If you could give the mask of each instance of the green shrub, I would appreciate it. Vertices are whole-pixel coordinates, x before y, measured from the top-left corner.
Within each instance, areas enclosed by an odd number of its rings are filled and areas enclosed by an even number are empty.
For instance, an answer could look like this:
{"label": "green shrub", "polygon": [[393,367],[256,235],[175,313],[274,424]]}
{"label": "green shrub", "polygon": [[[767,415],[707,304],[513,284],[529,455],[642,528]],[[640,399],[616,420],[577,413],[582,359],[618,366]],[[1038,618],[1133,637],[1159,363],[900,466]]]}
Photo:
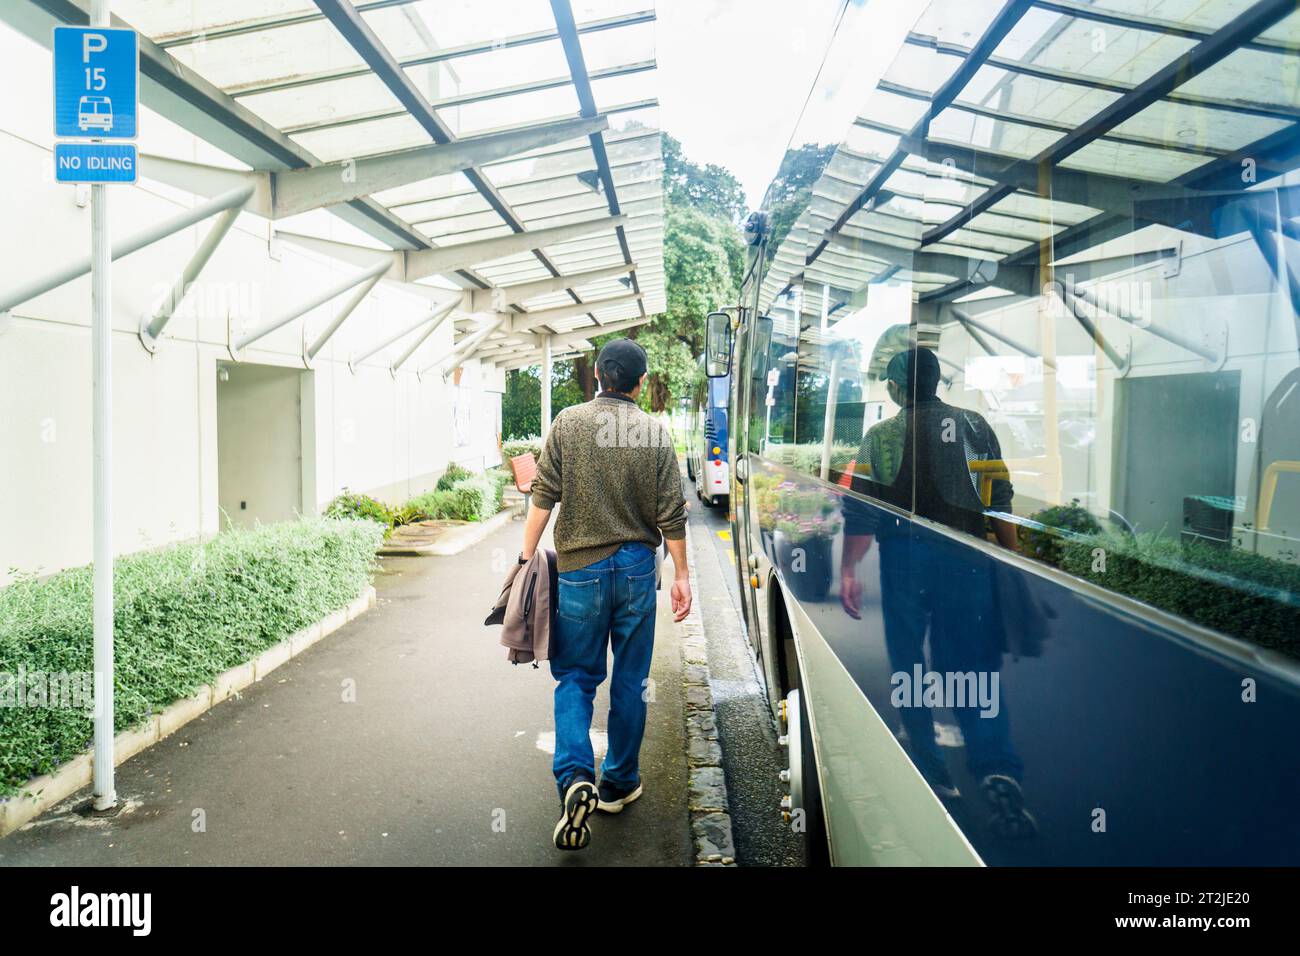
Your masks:
{"label": "green shrub", "polygon": [[1094,516],[1080,504],[1078,499],[1073,499],[1069,505],[1052,506],[1031,515],[1030,519],[1044,525],[1043,529],[1022,525],[1017,526],[1017,534],[1021,552],[1027,556],[1054,565],[1059,564],[1061,541],[1071,535],[1096,535],[1104,530]]}
{"label": "green shrub", "polygon": [[450,490],[456,482],[473,477],[472,473],[463,467],[455,463],[450,463],[445,471],[436,484],[436,489],[440,491]]}
{"label": "green shrub", "polygon": [[404,507],[412,509],[422,515],[424,519],[446,519],[456,497],[455,493],[449,489],[441,491],[435,490],[422,494],[410,499]]}
{"label": "green shrub", "polygon": [[366,519],[380,524],[389,529],[393,524],[393,514],[385,504],[367,495],[351,492],[346,486],[327,506],[324,512],[325,516],[331,518],[356,519]]}
{"label": "green shrub", "polygon": [[510,459],[524,454],[531,453],[537,458],[541,458],[542,441],[540,437],[532,436],[527,438],[506,440],[502,445],[502,456],[507,468]]}
{"label": "green shrub", "polygon": [[1074,575],[1188,619],[1206,627],[1291,656],[1300,657],[1300,566],[1256,553],[1192,541],[1186,542],[1152,533],[1132,537],[1107,533],[1059,541],[1059,567]]}
{"label": "green shrub", "polygon": [[456,482],[451,489],[458,496],[457,509],[464,515],[473,515],[469,517],[461,517],[461,520],[481,521],[493,516],[499,509],[499,488],[494,480],[484,475],[479,475]]}
{"label": "green shrub", "polygon": [[[122,558],[115,562],[115,728],[120,731],[135,725],[237,665],[358,597],[368,584],[382,533],[374,521],[317,518],[227,531],[203,543],[187,543]],[[92,573],[82,566],[39,581],[28,575],[0,590],[0,674],[77,673],[92,671]],[[82,709],[0,706],[0,793],[13,793],[32,776],[45,773],[86,749],[92,737],[92,718]]]}
{"label": "green shrub", "polygon": [[393,527],[397,527],[428,519],[430,515],[411,501],[391,511]]}
{"label": "green shrub", "polygon": [[485,474],[496,484],[496,501],[498,511],[504,505],[505,488],[513,486],[514,482],[513,474],[508,468],[490,470]]}

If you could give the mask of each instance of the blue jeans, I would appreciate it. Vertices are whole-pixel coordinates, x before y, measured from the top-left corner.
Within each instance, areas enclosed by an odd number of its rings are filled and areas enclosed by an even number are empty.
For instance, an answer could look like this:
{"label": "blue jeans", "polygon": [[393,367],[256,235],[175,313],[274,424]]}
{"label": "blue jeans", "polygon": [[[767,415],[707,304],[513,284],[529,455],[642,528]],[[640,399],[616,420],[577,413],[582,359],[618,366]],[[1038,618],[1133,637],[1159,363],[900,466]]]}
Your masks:
{"label": "blue jeans", "polygon": [[[910,674],[917,663],[926,669],[925,641],[928,632],[930,651],[929,667],[938,672],[977,673],[990,681],[993,673],[1000,673],[1002,657],[1000,636],[993,598],[993,580],[988,567],[974,567],[955,578],[953,570],[924,548],[905,538],[881,543],[882,608],[887,649],[894,671]],[[996,717],[984,716],[975,704],[951,708],[964,737],[968,770],[976,780],[995,773],[1022,780],[1023,764],[1012,746],[1007,708],[999,677]],[[912,758],[931,784],[948,779],[947,763],[935,738],[933,711],[930,707],[902,707],[898,712],[909,737]]]}
{"label": "blue jeans", "polygon": [[560,787],[575,773],[584,772],[594,778],[594,754],[589,736],[596,690],[606,677],[607,649],[612,644],[614,657],[608,724],[608,748],[601,770],[602,779],[620,786],[635,786],[639,781],[639,755],[646,719],[645,692],[652,658],[656,604],[655,552],[643,544],[630,542],[610,556],[584,568],[560,573],[557,616],[550,657],[551,672],[557,683],[554,700],[556,741],[553,770]]}

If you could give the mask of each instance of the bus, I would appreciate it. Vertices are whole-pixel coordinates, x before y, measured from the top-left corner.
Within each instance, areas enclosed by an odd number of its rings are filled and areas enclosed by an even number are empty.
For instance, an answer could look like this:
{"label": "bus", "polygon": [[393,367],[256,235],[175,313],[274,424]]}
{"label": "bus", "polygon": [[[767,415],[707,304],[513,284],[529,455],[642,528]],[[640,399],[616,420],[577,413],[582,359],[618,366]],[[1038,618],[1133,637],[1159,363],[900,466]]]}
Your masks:
{"label": "bus", "polygon": [[713,507],[730,495],[730,478],[728,438],[728,405],[730,389],[729,377],[725,375],[711,378],[701,374],[698,378],[687,413],[686,465],[689,479],[694,483],[697,496],[706,507]]}
{"label": "bus", "polygon": [[810,859],[837,864],[1000,865],[1294,865],[1300,862],[1300,232],[1300,117],[1293,104],[1300,32],[1293,2],[1167,4],[1154,16],[1144,0],[1083,4],[933,0],[918,11],[869,84],[859,82],[877,5],[848,5],[821,74],[820,118],[847,96],[846,122],[829,141],[834,148],[804,207],[780,237],[763,211],[747,222],[748,262],[738,310],[707,316],[705,373],[729,386],[732,531],[744,626],[789,752],[787,819],[805,838]]}

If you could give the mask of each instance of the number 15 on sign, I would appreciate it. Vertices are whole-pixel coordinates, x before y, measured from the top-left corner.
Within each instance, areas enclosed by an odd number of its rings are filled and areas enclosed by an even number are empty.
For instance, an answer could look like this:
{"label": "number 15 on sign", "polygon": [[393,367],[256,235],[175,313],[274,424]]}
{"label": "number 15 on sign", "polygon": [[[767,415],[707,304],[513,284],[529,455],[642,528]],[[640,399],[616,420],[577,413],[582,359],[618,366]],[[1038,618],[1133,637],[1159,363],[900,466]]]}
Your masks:
{"label": "number 15 on sign", "polygon": [[136,32],[128,29],[89,27],[55,27],[54,32],[54,76],[55,136],[61,138],[134,139],[138,132],[138,45]]}

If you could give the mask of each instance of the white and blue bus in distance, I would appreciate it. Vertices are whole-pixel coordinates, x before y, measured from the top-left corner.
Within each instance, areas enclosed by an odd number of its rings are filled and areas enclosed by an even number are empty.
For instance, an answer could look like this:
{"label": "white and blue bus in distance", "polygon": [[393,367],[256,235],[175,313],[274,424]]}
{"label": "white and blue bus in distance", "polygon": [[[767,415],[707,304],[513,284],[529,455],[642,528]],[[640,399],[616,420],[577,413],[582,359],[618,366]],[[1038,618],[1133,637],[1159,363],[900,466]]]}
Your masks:
{"label": "white and blue bus in distance", "polygon": [[879,5],[848,4],[815,90],[816,118],[847,117],[830,138],[799,126],[791,143],[827,147],[828,162],[787,233],[757,212],[746,227],[750,255],[737,315],[707,317],[706,374],[729,384],[732,534],[745,628],[790,752],[788,818],[807,838],[810,858],[845,864],[1002,865],[1295,865],[1300,863],[1300,260],[1300,18],[1293,0],[1080,3],[934,1],[920,6],[864,89],[861,51],[880,41]]}
{"label": "white and blue bus in distance", "polygon": [[711,378],[701,375],[692,394],[688,411],[686,458],[688,478],[694,482],[697,496],[705,506],[712,507],[728,499],[730,492],[730,477],[728,442],[728,407],[730,388],[729,378],[725,375]]}

